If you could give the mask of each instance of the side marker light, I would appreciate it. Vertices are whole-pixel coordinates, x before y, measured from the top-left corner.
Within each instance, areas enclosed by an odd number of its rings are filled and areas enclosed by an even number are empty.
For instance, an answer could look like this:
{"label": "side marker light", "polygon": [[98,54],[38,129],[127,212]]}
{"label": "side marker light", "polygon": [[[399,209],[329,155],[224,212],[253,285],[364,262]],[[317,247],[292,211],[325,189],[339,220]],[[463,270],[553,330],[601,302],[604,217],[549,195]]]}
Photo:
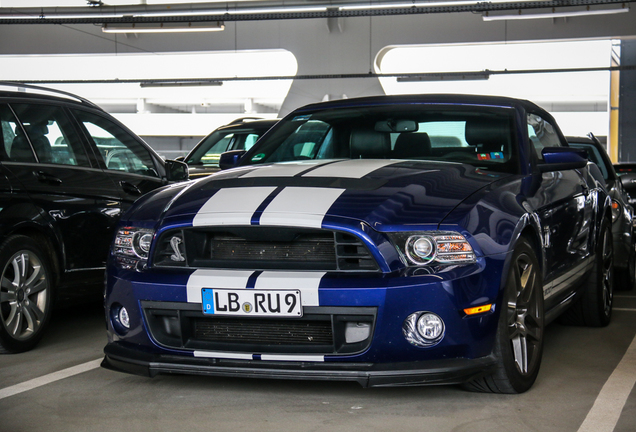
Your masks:
{"label": "side marker light", "polygon": [[493,304],[488,304],[486,305],[475,307],[463,309],[467,316],[468,315],[473,315],[488,312],[493,309],[492,308]]}

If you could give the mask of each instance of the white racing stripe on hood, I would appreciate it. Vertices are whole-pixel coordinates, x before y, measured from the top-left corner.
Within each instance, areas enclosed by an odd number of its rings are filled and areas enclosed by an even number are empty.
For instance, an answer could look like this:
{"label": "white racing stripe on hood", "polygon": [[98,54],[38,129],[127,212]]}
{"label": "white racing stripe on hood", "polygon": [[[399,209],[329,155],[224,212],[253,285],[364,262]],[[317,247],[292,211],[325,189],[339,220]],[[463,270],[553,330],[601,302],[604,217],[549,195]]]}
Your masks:
{"label": "white racing stripe on hood", "polygon": [[221,189],[216,193],[202,206],[193,219],[193,226],[234,225],[250,225],[252,216],[257,209],[261,204],[276,188],[274,187],[246,187],[242,188],[233,188]]}
{"label": "white racing stripe on hood", "polygon": [[325,160],[312,160],[314,161],[296,162],[284,162],[272,165],[262,166],[240,176],[240,178],[267,177],[292,177],[317,165],[321,165],[330,162]]}
{"label": "white racing stripe on hood", "polygon": [[302,177],[333,177],[356,178],[361,178],[370,173],[376,170],[392,164],[403,162],[402,160],[390,160],[368,159],[353,159],[334,163],[321,167],[315,169],[303,175]]}
{"label": "white racing stripe on hood", "polygon": [[255,289],[297,289],[301,291],[301,301],[303,306],[319,306],[319,286],[322,278],[327,272],[293,272],[265,271],[256,279]]}
{"label": "white racing stripe on hood", "polygon": [[218,288],[241,289],[245,289],[247,285],[249,277],[254,273],[253,271],[233,270],[224,270],[198,269],[190,275],[186,286],[188,303],[202,303],[201,292],[202,288]]}
{"label": "white racing stripe on hood", "polygon": [[260,218],[260,225],[290,226],[316,228],[321,228],[324,217],[329,209],[346,189],[299,187],[287,187],[280,192],[265,209]]}

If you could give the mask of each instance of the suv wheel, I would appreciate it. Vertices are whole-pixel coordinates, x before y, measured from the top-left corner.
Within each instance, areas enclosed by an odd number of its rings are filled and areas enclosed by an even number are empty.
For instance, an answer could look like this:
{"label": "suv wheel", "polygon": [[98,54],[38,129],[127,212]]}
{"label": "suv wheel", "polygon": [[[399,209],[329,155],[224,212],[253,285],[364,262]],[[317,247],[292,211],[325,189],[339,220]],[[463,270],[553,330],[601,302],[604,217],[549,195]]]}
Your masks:
{"label": "suv wheel", "polygon": [[0,247],[0,267],[1,273],[0,296],[0,352],[10,352],[14,353],[26,351],[34,347],[40,339],[51,315],[52,295],[52,275],[48,257],[39,245],[32,238],[21,235],[15,235],[7,239]]}

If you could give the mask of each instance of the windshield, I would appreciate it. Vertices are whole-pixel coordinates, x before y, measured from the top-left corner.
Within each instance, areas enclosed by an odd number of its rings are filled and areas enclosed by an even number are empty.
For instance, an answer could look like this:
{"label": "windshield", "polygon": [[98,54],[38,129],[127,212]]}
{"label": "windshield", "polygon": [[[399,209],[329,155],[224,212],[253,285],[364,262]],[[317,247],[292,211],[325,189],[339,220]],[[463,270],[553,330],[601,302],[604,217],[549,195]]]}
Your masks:
{"label": "windshield", "polygon": [[313,159],[390,159],[427,160],[466,163],[482,168],[506,172],[518,172],[516,142],[514,132],[514,113],[512,109],[456,106],[433,107],[417,105],[379,106],[330,109],[288,117],[279,123],[279,127],[252,149],[247,155],[245,164],[258,164]]}

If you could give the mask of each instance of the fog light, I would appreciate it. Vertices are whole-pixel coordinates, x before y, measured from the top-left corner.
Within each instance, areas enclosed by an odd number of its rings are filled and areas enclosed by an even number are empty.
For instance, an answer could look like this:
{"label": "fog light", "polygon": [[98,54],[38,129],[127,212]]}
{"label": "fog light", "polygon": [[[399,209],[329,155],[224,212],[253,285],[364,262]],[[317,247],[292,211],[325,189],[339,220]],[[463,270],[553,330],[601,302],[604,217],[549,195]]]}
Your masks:
{"label": "fog light", "polygon": [[127,329],[131,328],[130,327],[130,319],[127,311],[125,307],[121,307],[118,314],[118,318],[121,325]]}
{"label": "fog light", "polygon": [[445,326],[443,320],[436,314],[429,312],[417,312],[408,316],[403,325],[403,334],[407,341],[416,346],[421,347],[430,347],[435,345],[440,342],[443,338],[445,330]]}
{"label": "fog light", "polygon": [[442,335],[444,330],[444,326],[443,322],[440,317],[434,314],[430,313],[425,314],[421,315],[417,322],[417,329],[419,334],[425,339],[429,341],[433,341],[438,339]]}

